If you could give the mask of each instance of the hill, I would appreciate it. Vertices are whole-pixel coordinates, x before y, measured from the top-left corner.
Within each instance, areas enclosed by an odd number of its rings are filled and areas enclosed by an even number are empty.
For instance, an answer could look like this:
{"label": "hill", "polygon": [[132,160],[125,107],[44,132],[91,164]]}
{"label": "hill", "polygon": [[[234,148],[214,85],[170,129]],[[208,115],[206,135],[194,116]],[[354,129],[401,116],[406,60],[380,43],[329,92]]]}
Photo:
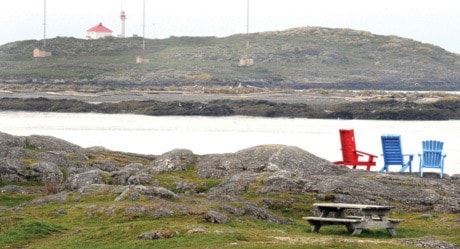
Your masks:
{"label": "hill", "polygon": [[[460,55],[449,52],[439,47],[399,37],[376,35],[368,32],[346,29],[336,29],[317,27],[305,27],[282,31],[255,33],[247,35],[239,34],[221,38],[211,37],[171,37],[167,39],[146,39],[146,50],[142,51],[142,38],[110,38],[99,40],[86,40],[62,37],[47,40],[47,50],[53,53],[52,57],[32,59],[32,50],[44,43],[36,40],[20,41],[0,46],[0,82],[31,82],[124,85],[140,84],[161,86],[174,85],[215,85],[234,86],[239,84],[260,87],[276,87],[302,89],[307,88],[371,89],[460,90]],[[239,59],[244,55],[254,58],[255,64],[249,67],[238,67]],[[135,57],[141,55],[151,61],[147,64],[135,64]]]}

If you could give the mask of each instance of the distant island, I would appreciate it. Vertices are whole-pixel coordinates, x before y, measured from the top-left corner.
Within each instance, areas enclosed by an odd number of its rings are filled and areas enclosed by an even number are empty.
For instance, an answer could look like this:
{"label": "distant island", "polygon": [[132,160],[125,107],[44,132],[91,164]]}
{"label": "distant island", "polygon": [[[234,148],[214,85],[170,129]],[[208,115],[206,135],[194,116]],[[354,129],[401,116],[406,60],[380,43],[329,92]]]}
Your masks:
{"label": "distant island", "polygon": [[[348,29],[337,29],[318,27],[303,27],[280,31],[245,34],[238,34],[222,38],[212,37],[171,37],[167,39],[145,39],[145,50],[142,49],[142,38],[117,38],[113,37],[94,40],[87,40],[65,37],[59,37],[46,40],[46,49],[52,56],[34,59],[32,55],[35,48],[40,48],[43,41],[31,40],[14,42],[0,46],[0,83],[9,84],[66,84],[133,87],[152,86],[159,87],[182,86],[202,86],[271,88],[294,89],[310,89],[314,88],[331,89],[406,90],[433,91],[460,91],[460,55],[449,52],[439,47],[400,37],[377,35],[368,32]],[[136,63],[136,57],[143,59],[150,63]]]}

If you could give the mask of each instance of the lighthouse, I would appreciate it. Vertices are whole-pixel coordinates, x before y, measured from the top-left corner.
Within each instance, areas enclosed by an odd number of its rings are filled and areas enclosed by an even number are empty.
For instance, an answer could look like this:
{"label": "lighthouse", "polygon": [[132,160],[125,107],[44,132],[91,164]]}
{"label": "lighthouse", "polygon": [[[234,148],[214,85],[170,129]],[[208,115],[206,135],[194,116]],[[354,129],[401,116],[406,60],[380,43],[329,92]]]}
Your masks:
{"label": "lighthouse", "polygon": [[120,14],[121,26],[121,32],[120,37],[123,38],[125,37],[125,24],[126,16],[125,11],[122,10]]}

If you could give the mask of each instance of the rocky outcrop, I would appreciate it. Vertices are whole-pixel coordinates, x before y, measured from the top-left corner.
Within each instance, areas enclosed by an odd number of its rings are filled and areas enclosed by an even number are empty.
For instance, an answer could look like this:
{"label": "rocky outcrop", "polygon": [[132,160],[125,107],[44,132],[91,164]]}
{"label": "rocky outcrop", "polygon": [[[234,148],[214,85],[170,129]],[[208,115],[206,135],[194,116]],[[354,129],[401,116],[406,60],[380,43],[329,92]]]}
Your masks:
{"label": "rocky outcrop", "polygon": [[231,154],[223,155],[207,155],[202,157],[198,163],[198,172],[201,177],[223,177],[224,181],[209,192],[216,198],[226,199],[228,195],[238,195],[249,190],[251,186],[258,185],[253,191],[262,194],[282,193],[284,191],[294,191],[300,193],[310,192],[324,195],[328,195],[329,200],[340,202],[386,204],[397,202],[401,204],[400,209],[417,207],[420,211],[433,209],[439,211],[460,212],[460,194],[454,190],[459,185],[459,181],[446,179],[442,180],[434,178],[421,178],[415,174],[398,174],[394,173],[384,174],[354,170],[344,167],[339,167],[298,148],[280,145],[267,145],[254,147]]}
{"label": "rocky outcrop", "polygon": [[[415,174],[383,173],[369,172],[334,165],[327,161],[297,147],[281,145],[263,145],[245,149],[235,153],[196,155],[190,150],[178,149],[156,156],[148,156],[103,150],[85,149],[56,138],[36,136],[26,137],[17,137],[0,132],[0,182],[10,182],[39,181],[50,188],[42,191],[55,195],[48,198],[35,200],[34,203],[43,203],[66,200],[66,195],[59,195],[59,191],[74,191],[86,196],[100,192],[115,195],[114,201],[162,200],[162,206],[158,208],[141,208],[146,215],[168,216],[174,213],[190,213],[203,215],[211,222],[226,222],[225,217],[248,215],[257,219],[283,224],[290,223],[289,219],[273,215],[269,210],[275,207],[289,207],[290,201],[280,201],[271,197],[288,193],[295,193],[299,195],[309,193],[320,201],[396,205],[399,210],[438,211],[456,213],[460,212],[459,176],[445,176],[444,180],[427,174],[423,179]],[[174,203],[185,196],[206,197],[206,201],[200,200],[200,208]],[[13,185],[1,187],[1,192],[30,193],[32,189]],[[244,198],[247,194],[264,197],[263,203],[253,203]],[[193,180],[183,180],[180,172],[189,175],[195,175]],[[172,174],[166,181],[159,181],[156,176]],[[207,206],[215,207],[212,209],[200,209]]]}
{"label": "rocky outcrop", "polygon": [[244,172],[248,174],[257,173],[269,172],[284,173],[290,175],[290,177],[301,178],[311,175],[333,175],[347,173],[342,168],[336,167],[332,167],[330,162],[316,156],[297,147],[278,145],[264,145],[250,148],[230,154],[208,155],[201,156],[197,164],[198,173],[200,177],[207,178],[219,178],[231,176]]}

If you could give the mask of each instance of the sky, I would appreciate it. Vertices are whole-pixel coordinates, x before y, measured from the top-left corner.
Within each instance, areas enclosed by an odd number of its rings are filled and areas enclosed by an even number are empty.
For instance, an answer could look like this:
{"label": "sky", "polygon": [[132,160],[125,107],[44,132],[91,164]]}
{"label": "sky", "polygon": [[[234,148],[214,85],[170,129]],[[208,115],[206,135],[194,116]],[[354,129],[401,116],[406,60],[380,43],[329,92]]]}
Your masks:
{"label": "sky", "polygon": [[[439,46],[451,52],[460,54],[460,0],[249,0],[249,32],[275,31],[298,27],[315,26],[334,28],[347,28],[366,31],[380,35],[395,35]],[[247,0],[145,0],[145,37],[160,39],[176,36],[213,36],[222,37],[247,32]],[[87,30],[100,23],[114,31],[115,36],[121,33],[121,27],[119,15],[122,8],[126,13],[126,36],[143,35],[143,0],[46,0],[46,38],[53,38],[58,36],[67,37],[85,38]],[[1,0],[0,15],[0,45],[14,41],[44,38],[44,0]]]}

